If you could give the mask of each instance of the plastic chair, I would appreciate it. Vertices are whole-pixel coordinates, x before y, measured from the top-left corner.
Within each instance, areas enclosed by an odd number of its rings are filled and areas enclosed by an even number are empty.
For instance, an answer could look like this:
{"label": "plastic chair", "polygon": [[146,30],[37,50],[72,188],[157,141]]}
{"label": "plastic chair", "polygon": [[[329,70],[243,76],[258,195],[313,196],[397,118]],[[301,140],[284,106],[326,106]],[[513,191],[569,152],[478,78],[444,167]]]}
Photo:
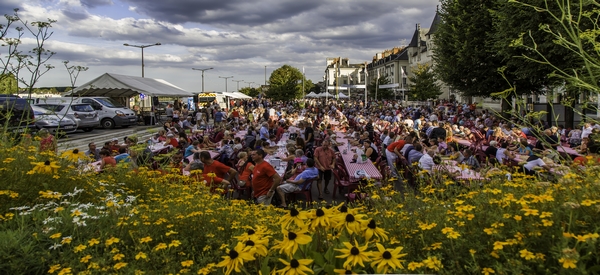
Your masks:
{"label": "plastic chair", "polygon": [[312,178],[307,180],[306,179],[305,186],[302,190],[294,192],[287,194],[290,195],[295,201],[297,193],[298,194],[302,194],[305,197],[307,205],[311,203],[312,203],[312,184],[316,178]]}
{"label": "plastic chair", "polygon": [[344,187],[348,187],[352,184],[346,176],[344,171],[338,168],[333,170],[334,178],[334,185],[333,189],[332,198],[335,199],[336,195],[336,191],[338,191],[340,195],[342,195],[342,191]]}
{"label": "plastic chair", "polygon": [[[251,180],[248,182],[246,182],[245,186],[241,187],[239,185],[238,178],[236,177],[231,179],[230,178],[231,189],[232,189],[236,192],[238,192],[238,199],[240,198],[242,194],[246,195],[249,200],[252,191],[251,186]],[[232,191],[230,194],[230,200],[233,196],[233,192]],[[247,194],[244,192],[248,190]]]}

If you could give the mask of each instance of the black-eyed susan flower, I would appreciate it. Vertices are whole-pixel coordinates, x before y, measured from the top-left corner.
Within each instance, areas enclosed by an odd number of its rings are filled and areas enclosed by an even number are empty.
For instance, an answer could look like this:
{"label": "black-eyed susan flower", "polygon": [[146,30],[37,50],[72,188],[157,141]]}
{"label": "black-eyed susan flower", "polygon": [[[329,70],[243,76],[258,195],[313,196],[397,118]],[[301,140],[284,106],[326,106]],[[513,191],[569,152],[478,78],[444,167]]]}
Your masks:
{"label": "black-eyed susan flower", "polygon": [[42,173],[45,174],[52,174],[57,173],[59,168],[62,168],[54,161],[50,161],[48,160],[44,162],[34,162],[30,163],[35,166],[33,168],[28,174]]}
{"label": "black-eyed susan flower", "polygon": [[377,225],[374,219],[373,219],[368,220],[370,221],[363,223],[367,225],[365,226],[363,231],[364,236],[367,241],[371,239],[374,235],[377,239],[380,239],[386,241],[388,240],[387,233],[383,228],[377,227]]}
{"label": "black-eyed susan flower", "polygon": [[274,249],[279,249],[279,253],[284,253],[290,257],[294,255],[297,250],[299,245],[309,244],[312,240],[312,236],[306,235],[307,231],[306,227],[301,229],[292,231],[293,230],[289,230],[284,229],[282,230],[284,237],[284,241],[277,241],[276,240],[277,244],[271,248]]}
{"label": "black-eyed susan flower", "polygon": [[287,275],[297,275],[314,274],[314,273],[307,265],[311,264],[314,260],[306,259],[301,259],[299,260],[293,259],[289,262],[286,261],[282,259],[278,259],[286,266],[282,269],[276,271],[276,274]]}
{"label": "black-eyed susan flower", "polygon": [[349,269],[334,269],[335,274],[341,275],[350,274],[358,274]]}
{"label": "black-eyed susan flower", "polygon": [[335,249],[343,254],[335,257],[338,258],[346,259],[343,265],[344,268],[354,267],[357,265],[364,267],[364,262],[370,262],[370,252],[367,252],[368,244],[360,247],[355,239],[353,246],[350,242],[343,242],[343,244],[346,248],[339,249]]}
{"label": "black-eyed susan flower", "polygon": [[265,256],[268,254],[268,250],[265,245],[268,245],[268,238],[263,238],[261,239],[259,238],[254,237],[244,242],[245,248],[247,248],[249,252],[253,255],[256,255]]}
{"label": "black-eyed susan flower", "polygon": [[288,213],[280,218],[280,223],[282,227],[287,228],[291,223],[295,223],[297,226],[302,227],[304,226],[304,221],[308,219],[308,217],[305,211],[298,211],[298,210],[294,208],[290,208],[288,212]]}
{"label": "black-eyed susan flower", "polygon": [[254,256],[246,249],[244,244],[238,241],[238,244],[232,249],[228,251],[226,256],[222,256],[223,260],[216,265],[216,267],[221,267],[225,268],[225,274],[228,275],[233,271],[240,273],[243,266],[244,262],[255,260]]}
{"label": "black-eyed susan flower", "polygon": [[63,152],[61,155],[62,158],[64,158],[69,161],[74,162],[78,162],[79,160],[83,160],[87,159],[87,156],[82,152],[78,150],[80,149],[73,149],[75,150],[67,151]]}
{"label": "black-eyed susan flower", "polygon": [[362,214],[343,213],[338,215],[339,222],[338,227],[341,228],[346,228],[347,232],[350,234],[357,234],[361,231],[362,227],[361,226],[362,218],[366,216]]}
{"label": "black-eyed susan flower", "polygon": [[399,268],[403,269],[404,268],[402,264],[403,260],[399,260],[408,254],[400,254],[403,248],[404,247],[398,247],[394,249],[386,249],[382,244],[376,243],[378,251],[371,252],[371,258],[372,260],[371,267],[376,267],[377,273],[386,273],[390,269],[393,271]]}
{"label": "black-eyed susan flower", "polygon": [[335,226],[335,222],[333,214],[333,210],[325,208],[319,208],[310,212],[310,213],[309,217],[311,218],[310,227],[314,229],[320,226],[326,228],[330,228]]}

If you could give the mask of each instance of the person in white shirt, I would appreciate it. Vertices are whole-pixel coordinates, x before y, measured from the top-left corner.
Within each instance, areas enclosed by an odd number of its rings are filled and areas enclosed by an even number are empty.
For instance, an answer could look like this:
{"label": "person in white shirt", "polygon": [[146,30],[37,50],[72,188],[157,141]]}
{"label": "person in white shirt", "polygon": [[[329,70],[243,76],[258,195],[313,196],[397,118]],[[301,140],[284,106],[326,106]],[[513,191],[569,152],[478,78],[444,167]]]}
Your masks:
{"label": "person in white shirt", "polygon": [[581,134],[581,139],[586,138],[592,133],[593,129],[590,123],[585,123]]}
{"label": "person in white shirt", "polygon": [[423,155],[419,160],[418,164],[420,168],[429,172],[432,172],[433,167],[435,164],[433,160],[433,158],[435,155],[435,154],[434,150],[429,149],[426,154]]}

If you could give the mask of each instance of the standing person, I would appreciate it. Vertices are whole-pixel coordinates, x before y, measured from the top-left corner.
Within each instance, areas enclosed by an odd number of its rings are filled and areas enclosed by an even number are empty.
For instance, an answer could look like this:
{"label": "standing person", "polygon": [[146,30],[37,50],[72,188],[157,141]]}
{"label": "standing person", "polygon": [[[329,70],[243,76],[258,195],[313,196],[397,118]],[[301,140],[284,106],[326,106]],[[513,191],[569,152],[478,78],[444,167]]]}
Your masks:
{"label": "standing person", "polygon": [[300,128],[301,128],[301,130],[304,134],[304,139],[306,143],[306,148],[312,148],[314,145],[314,131],[313,129],[308,122],[304,121],[303,121]]}
{"label": "standing person", "polygon": [[[319,170],[319,178],[317,183],[319,196],[319,200],[323,200],[322,191],[326,194],[330,194],[327,188],[332,176],[332,171],[335,167],[336,162],[336,158],[334,150],[330,146],[331,143],[329,139],[324,139],[322,145],[322,146],[316,149],[314,155],[316,166]],[[322,189],[322,183],[324,180],[324,186]]]}
{"label": "standing person", "polygon": [[172,121],[173,117],[174,109],[173,111],[173,106],[172,104],[168,104],[166,108],[165,109],[165,113],[168,119]]}
{"label": "standing person", "polygon": [[253,170],[252,186],[254,198],[258,204],[269,205],[277,187],[281,181],[281,177],[275,170],[268,162],[264,161],[266,154],[261,148],[257,150],[251,152],[252,159],[255,163],[255,166]]}
{"label": "standing person", "polygon": [[215,113],[214,116],[214,125],[217,126],[221,124],[224,118],[224,113],[219,110],[221,109],[217,108]]}
{"label": "standing person", "polygon": [[100,153],[100,149],[97,149],[95,144],[94,142],[90,142],[88,145],[88,149],[85,153],[85,155],[91,159],[94,159],[94,161],[98,161],[101,160]]}
{"label": "standing person", "polygon": [[38,135],[39,135],[41,139],[40,144],[40,152],[49,151],[56,152],[57,148],[56,140],[55,139],[53,135],[49,133],[50,132],[46,129],[41,129],[38,131]]}

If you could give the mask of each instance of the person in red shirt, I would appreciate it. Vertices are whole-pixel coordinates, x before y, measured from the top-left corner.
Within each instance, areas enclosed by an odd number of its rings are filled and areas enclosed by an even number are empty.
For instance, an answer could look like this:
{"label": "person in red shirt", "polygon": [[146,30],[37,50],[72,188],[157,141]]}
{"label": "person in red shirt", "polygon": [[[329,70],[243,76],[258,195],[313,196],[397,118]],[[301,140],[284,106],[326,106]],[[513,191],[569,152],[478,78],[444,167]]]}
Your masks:
{"label": "person in red shirt", "polygon": [[387,163],[390,168],[391,174],[392,177],[397,178],[399,179],[398,172],[395,165],[396,161],[401,155],[400,150],[405,146],[406,142],[404,139],[397,140],[399,141],[394,142],[387,146],[386,150],[385,154],[386,152]]}
{"label": "person in red shirt", "polygon": [[200,159],[204,166],[203,174],[214,173],[217,177],[228,181],[231,177],[235,177],[237,171],[234,169],[218,161],[212,159],[208,151],[201,151],[200,154]]}
{"label": "person in red shirt", "polygon": [[[314,159],[317,167],[319,171],[319,178],[317,183],[319,196],[319,200],[323,199],[322,195],[322,191],[326,194],[329,194],[327,187],[332,176],[332,171],[335,167],[336,161],[336,157],[335,152],[330,146],[331,142],[330,139],[324,139],[321,146],[316,149],[314,153]],[[322,190],[322,182],[324,182],[324,186]]]}
{"label": "person in red shirt", "polygon": [[242,151],[238,153],[238,156],[239,160],[237,165],[240,170],[239,181],[238,185],[241,187],[245,186],[246,184],[250,182],[250,176],[252,173],[254,168],[254,164],[252,162],[248,161],[248,155],[247,153]]}
{"label": "person in red shirt", "polygon": [[166,135],[165,145],[170,145],[174,148],[177,148],[179,145],[179,143],[175,137],[172,133],[170,133]]}
{"label": "person in red shirt", "polygon": [[233,118],[236,124],[239,123],[239,117],[240,115],[237,108],[234,108],[231,115],[232,115]]}
{"label": "person in red shirt", "polygon": [[254,197],[257,203],[265,205],[269,205],[273,196],[275,192],[276,187],[281,183],[281,177],[269,163],[264,161],[266,154],[262,149],[257,149],[259,150],[252,151],[251,154],[252,159],[256,164],[253,170],[253,174],[252,185]]}
{"label": "person in red shirt", "polygon": [[276,142],[279,142],[283,135],[285,131],[284,127],[284,122],[279,122],[278,125],[275,136],[276,136]]}

